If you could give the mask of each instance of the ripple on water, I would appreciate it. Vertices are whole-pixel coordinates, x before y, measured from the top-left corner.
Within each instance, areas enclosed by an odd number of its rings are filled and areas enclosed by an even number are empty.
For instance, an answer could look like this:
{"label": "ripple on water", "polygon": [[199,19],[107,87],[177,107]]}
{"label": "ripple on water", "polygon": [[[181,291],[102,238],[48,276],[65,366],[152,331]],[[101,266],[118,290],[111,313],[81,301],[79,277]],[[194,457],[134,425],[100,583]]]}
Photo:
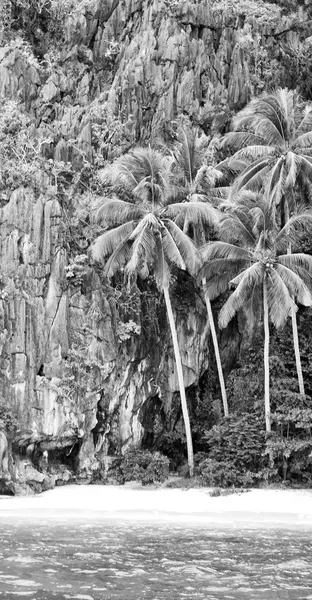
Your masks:
{"label": "ripple on water", "polygon": [[94,600],[94,598],[92,596],[83,594],[77,594],[75,595],[67,595],[63,596],[67,599],[85,600]]}
{"label": "ripple on water", "polygon": [[196,600],[312,600],[312,562],[310,534],[289,532],[252,531],[222,532],[188,526],[168,526],[134,523],[97,523],[86,527],[77,523],[22,523],[12,528],[10,524],[1,522],[2,547],[6,568],[0,571],[0,596],[6,600],[21,595],[29,596],[34,600],[138,600]]}
{"label": "ripple on water", "polygon": [[9,583],[15,586],[30,587],[35,587],[40,586],[40,584],[32,580],[29,580],[18,579],[14,580],[9,582]]}

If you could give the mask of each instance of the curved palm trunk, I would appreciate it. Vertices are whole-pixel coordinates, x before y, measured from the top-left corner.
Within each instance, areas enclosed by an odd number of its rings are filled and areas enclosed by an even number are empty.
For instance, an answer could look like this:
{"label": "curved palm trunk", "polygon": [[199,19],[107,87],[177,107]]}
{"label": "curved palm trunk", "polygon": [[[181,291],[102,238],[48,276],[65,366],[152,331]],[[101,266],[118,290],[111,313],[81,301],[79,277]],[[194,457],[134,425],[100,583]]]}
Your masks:
{"label": "curved palm trunk", "polygon": [[[222,399],[224,412],[224,416],[227,417],[229,416],[227,397],[224,379],[219,349],[216,331],[212,312],[211,305],[209,297],[207,293],[205,293],[205,299],[208,316],[209,324],[213,342],[214,347],[214,351],[216,360],[218,373]],[[205,288],[206,281],[204,277],[202,281],[203,288]]]}
{"label": "curved palm trunk", "polygon": [[269,316],[268,311],[267,288],[267,284],[264,278],[263,285],[263,299],[264,321],[264,384],[265,406],[265,412],[266,430],[268,433],[271,432],[271,424],[270,401],[269,378]]}
{"label": "curved palm trunk", "polygon": [[173,344],[177,371],[180,394],[182,411],[184,422],[186,435],[189,472],[190,477],[193,477],[194,473],[194,466],[193,447],[190,423],[186,399],[181,357],[178,342],[177,334],[174,319],[171,303],[168,285],[163,288],[166,306]]}

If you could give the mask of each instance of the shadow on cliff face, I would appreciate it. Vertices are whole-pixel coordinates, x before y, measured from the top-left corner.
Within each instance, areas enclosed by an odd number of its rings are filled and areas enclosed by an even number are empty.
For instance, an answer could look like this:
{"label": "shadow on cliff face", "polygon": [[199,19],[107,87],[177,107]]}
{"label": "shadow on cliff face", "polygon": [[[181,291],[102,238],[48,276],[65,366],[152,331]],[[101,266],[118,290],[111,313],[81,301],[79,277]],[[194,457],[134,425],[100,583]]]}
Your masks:
{"label": "shadow on cliff face", "polygon": [[170,459],[170,469],[174,471],[185,462],[186,456],[186,443],[179,394],[175,393],[169,413],[166,412],[162,401],[157,395],[150,398],[144,403],[140,410],[139,417],[140,422],[144,429],[144,433],[142,438],[141,447],[144,450],[159,451]]}
{"label": "shadow on cliff face", "polygon": [[144,432],[141,444],[143,449],[155,449],[158,445],[158,449],[161,444],[160,442],[165,428],[166,418],[162,403],[158,395],[156,395],[146,400],[140,409],[139,418],[140,422],[144,429]]}

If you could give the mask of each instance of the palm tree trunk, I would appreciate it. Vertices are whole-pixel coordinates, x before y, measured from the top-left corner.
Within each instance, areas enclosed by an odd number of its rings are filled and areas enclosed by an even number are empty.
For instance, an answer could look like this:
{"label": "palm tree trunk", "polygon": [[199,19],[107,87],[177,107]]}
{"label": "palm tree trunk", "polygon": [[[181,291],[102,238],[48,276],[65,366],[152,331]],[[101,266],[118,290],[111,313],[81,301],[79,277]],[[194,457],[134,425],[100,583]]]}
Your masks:
{"label": "palm tree trunk", "polygon": [[194,473],[194,466],[193,447],[190,423],[186,399],[182,365],[181,357],[178,342],[177,334],[168,287],[164,286],[163,288],[166,306],[173,344],[177,371],[180,394],[182,411],[184,422],[186,435],[189,472],[190,477],[193,477]]}
{"label": "palm tree trunk", "polygon": [[[295,355],[297,375],[298,379],[299,391],[301,395],[305,395],[304,383],[303,378],[299,345],[298,332],[296,313],[295,308],[291,308],[292,327],[293,339]],[[290,218],[290,212],[289,208],[288,201],[285,197],[284,201],[285,207],[285,214],[286,226]],[[291,244],[288,244],[287,250],[287,254],[292,254]],[[292,192],[292,203],[294,206],[295,202],[293,189]]]}
{"label": "palm tree trunk", "polygon": [[[205,300],[207,309],[208,317],[209,324],[213,342],[214,350],[217,366],[218,373],[222,399],[224,412],[224,416],[227,417],[229,416],[227,397],[224,379],[219,349],[216,331],[212,312],[211,305],[209,297],[207,293],[205,293]],[[205,291],[206,279],[203,277],[202,284]]]}
{"label": "palm tree trunk", "polygon": [[305,391],[302,371],[300,351],[299,347],[298,330],[297,323],[296,312],[293,307],[291,311],[292,325],[293,339],[295,355],[296,363],[297,374],[299,387],[299,391],[301,395],[305,395]]}
{"label": "palm tree trunk", "polygon": [[[294,307],[292,307],[291,312],[292,326],[293,340],[295,355],[297,375],[298,379],[299,391],[301,395],[305,395],[305,391],[302,371],[301,360],[299,345],[298,330],[297,323],[296,312]],[[291,245],[288,245],[287,254],[291,254]]]}
{"label": "palm tree trunk", "polygon": [[269,434],[271,431],[270,399],[269,380],[269,319],[268,308],[267,289],[267,285],[266,280],[264,277],[263,286],[263,299],[264,321],[264,385],[265,407],[265,412],[266,430]]}

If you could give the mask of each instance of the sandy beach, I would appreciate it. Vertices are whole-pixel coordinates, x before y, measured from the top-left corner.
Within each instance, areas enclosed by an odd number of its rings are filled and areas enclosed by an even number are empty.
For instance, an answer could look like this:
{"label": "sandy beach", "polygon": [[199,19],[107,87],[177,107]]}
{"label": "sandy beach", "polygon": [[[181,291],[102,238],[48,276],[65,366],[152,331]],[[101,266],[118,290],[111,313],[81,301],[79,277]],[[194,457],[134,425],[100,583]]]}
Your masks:
{"label": "sandy beach", "polygon": [[71,485],[54,489],[32,497],[0,497],[0,518],[7,518],[20,515],[33,517],[35,515],[53,518],[63,516],[67,518],[124,518],[129,519],[185,521],[230,524],[268,525],[285,526],[299,525],[312,528],[312,490],[253,489],[248,491],[212,497],[210,495],[211,490],[205,488],[195,489],[154,489],[135,486],[103,486]]}

